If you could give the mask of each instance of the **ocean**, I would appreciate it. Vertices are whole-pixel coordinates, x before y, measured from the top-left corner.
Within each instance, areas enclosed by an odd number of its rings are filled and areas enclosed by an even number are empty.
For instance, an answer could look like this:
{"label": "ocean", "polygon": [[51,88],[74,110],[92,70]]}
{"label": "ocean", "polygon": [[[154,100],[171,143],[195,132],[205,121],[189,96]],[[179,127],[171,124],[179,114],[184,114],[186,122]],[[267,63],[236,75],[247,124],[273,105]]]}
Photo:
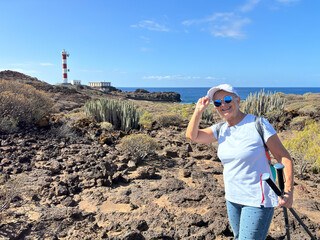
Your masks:
{"label": "ocean", "polygon": [[[255,87],[234,87],[240,96],[241,100],[245,100],[250,93],[259,92],[264,89],[265,93],[270,92],[272,93],[277,92],[281,92],[287,94],[295,94],[302,95],[309,92],[314,93],[320,93],[320,87],[286,87],[267,87],[263,88]],[[200,97],[206,96],[207,92],[210,88],[200,87],[191,87],[179,88],[175,87],[171,88],[161,87],[156,88],[142,87],[138,89],[144,89],[150,92],[178,92],[181,96],[181,103],[189,104],[190,103],[196,103]],[[130,87],[116,87],[124,91],[133,91],[139,88]]]}

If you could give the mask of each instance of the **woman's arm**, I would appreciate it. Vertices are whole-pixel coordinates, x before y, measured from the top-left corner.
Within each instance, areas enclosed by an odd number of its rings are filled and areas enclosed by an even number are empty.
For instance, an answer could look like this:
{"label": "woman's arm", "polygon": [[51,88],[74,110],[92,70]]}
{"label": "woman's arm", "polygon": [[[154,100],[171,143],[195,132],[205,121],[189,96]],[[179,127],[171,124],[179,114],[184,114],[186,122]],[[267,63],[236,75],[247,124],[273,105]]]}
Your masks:
{"label": "woman's arm", "polygon": [[284,199],[279,198],[279,205],[282,206],[289,208],[292,207],[293,200],[294,178],[293,180],[294,175],[293,166],[292,160],[289,153],[288,152],[282,144],[277,134],[273,134],[268,140],[267,143],[266,143],[270,151],[279,163],[281,163],[285,166],[284,170],[285,192]]}
{"label": "woman's arm", "polygon": [[206,109],[210,102],[209,98],[205,97],[198,99],[198,101],[195,110],[189,123],[187,129],[186,133],[186,137],[197,143],[211,143],[215,141],[217,141],[210,127],[208,128],[203,129],[199,129],[199,127],[201,116],[203,112]]}

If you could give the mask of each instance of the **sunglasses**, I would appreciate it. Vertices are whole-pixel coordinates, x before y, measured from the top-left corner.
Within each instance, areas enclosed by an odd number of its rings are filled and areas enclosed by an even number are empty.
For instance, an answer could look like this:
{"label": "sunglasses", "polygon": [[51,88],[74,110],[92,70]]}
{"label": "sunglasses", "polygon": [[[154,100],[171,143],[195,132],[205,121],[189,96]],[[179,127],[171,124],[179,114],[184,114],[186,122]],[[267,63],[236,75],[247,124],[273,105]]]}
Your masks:
{"label": "sunglasses", "polygon": [[[231,96],[227,96],[226,97],[225,96],[223,100],[225,103],[229,103],[228,104],[232,102],[232,97]],[[214,105],[217,107],[220,107],[222,103],[222,100],[218,99],[214,101]]]}

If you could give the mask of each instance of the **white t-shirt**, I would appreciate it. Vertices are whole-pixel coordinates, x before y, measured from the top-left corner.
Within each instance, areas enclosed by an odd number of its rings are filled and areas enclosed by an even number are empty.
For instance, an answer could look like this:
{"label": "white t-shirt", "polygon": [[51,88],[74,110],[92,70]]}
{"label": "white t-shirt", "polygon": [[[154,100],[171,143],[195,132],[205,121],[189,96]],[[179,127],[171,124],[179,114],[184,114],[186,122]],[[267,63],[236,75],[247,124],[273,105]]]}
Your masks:
{"label": "white t-shirt", "polygon": [[[239,204],[250,206],[259,207],[262,205],[265,207],[274,207],[278,206],[278,197],[265,181],[260,180],[263,173],[268,173],[272,176],[269,164],[265,152],[262,140],[255,126],[255,116],[248,114],[241,122],[234,126],[228,127],[227,123],[223,124],[220,130],[218,142],[218,156],[224,166],[223,175],[225,187],[225,196],[228,201]],[[268,138],[277,133],[272,126],[266,119],[262,118],[262,122],[264,133],[264,139],[267,143]],[[217,138],[216,127],[218,126],[214,124],[211,128],[216,138]]]}

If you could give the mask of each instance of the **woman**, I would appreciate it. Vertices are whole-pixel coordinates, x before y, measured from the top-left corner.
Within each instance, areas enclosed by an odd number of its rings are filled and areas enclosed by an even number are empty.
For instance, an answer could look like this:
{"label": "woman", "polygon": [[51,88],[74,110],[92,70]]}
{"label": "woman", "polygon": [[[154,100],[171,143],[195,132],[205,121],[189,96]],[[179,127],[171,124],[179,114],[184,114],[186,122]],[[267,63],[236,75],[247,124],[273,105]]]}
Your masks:
{"label": "woman", "polygon": [[[241,112],[239,107],[240,103],[240,97],[232,86],[225,84],[209,89],[207,96],[199,99],[192,117],[188,125],[186,135],[188,138],[198,143],[210,143],[218,141],[218,155],[224,167],[223,173],[228,216],[236,240],[237,239],[265,239],[273,216],[274,209],[277,205],[291,208],[293,201],[293,166],[291,158],[289,154],[282,144],[274,129],[266,119],[262,118],[262,123],[266,145],[278,162],[284,164],[285,188],[285,194],[283,199],[277,197],[268,184],[260,180],[261,174],[268,172],[271,174],[270,167],[265,152],[262,140],[255,126],[255,116]],[[202,114],[208,106],[212,100],[216,110],[226,121],[219,129],[219,133],[217,133],[217,124],[204,129],[199,129],[200,118]]]}

